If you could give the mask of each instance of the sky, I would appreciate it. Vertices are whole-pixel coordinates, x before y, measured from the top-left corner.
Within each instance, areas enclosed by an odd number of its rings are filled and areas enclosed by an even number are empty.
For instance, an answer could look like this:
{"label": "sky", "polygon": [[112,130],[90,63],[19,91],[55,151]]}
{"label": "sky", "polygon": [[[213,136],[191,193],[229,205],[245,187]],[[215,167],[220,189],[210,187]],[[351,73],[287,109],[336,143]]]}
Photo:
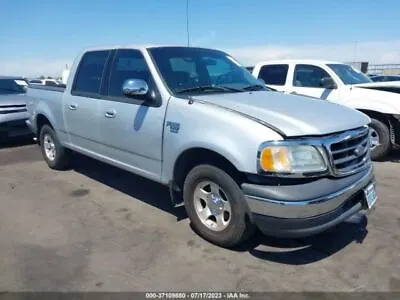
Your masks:
{"label": "sky", "polygon": [[229,53],[245,65],[251,65],[261,60],[291,58],[329,59],[347,62],[352,61],[368,61],[372,64],[385,63],[400,63],[400,0],[247,0],[95,0],[70,0],[66,1],[48,0],[33,1],[29,0],[3,1],[0,7],[0,75],[17,75],[30,77],[42,75],[49,76],[60,76],[65,64],[71,64],[77,53],[88,47],[121,44],[143,45],[148,44],[187,45],[186,5],[189,1],[189,45],[221,49]]}

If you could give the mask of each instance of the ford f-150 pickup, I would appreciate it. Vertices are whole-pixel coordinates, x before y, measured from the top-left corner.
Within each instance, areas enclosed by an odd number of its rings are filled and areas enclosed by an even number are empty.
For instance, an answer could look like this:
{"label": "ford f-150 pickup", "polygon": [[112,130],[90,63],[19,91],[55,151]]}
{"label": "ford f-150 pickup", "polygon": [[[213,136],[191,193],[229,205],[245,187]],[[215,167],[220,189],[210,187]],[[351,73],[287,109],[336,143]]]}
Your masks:
{"label": "ford f-150 pickup", "polygon": [[375,181],[370,156],[369,116],[344,106],[271,91],[227,53],[211,49],[172,46],[139,48],[119,47],[89,49],[81,53],[73,64],[66,88],[29,86],[28,93],[29,126],[38,138],[43,156],[49,167],[55,169],[66,169],[71,161],[71,152],[75,151],[169,186],[172,203],[176,206],[183,205],[197,233],[209,241],[224,247],[233,247],[251,236],[257,226],[266,234],[281,237],[299,237],[320,233],[354,215],[366,213],[376,203]]}

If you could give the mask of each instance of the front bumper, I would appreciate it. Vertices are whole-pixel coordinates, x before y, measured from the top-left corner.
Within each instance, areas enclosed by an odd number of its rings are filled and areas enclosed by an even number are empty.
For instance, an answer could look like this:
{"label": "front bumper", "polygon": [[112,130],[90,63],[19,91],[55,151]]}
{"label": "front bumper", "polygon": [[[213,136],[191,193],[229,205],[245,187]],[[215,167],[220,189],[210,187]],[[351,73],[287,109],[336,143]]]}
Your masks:
{"label": "front bumper", "polygon": [[252,214],[252,220],[265,234],[282,237],[302,237],[316,234],[335,226],[365,208],[364,201],[364,194],[363,189],[370,184],[375,182],[372,166],[366,170],[348,177],[331,179],[332,178],[323,178],[307,183],[291,185],[261,185],[245,183],[241,185],[250,210]]}
{"label": "front bumper", "polygon": [[11,138],[22,137],[32,135],[32,134],[31,130],[27,127],[26,120],[27,119],[19,119],[21,120],[16,120],[8,121],[0,123],[0,136],[3,138]]}
{"label": "front bumper", "polygon": [[32,134],[36,135],[36,128],[35,128],[30,120],[31,119],[29,119],[25,121],[26,125],[29,129]]}

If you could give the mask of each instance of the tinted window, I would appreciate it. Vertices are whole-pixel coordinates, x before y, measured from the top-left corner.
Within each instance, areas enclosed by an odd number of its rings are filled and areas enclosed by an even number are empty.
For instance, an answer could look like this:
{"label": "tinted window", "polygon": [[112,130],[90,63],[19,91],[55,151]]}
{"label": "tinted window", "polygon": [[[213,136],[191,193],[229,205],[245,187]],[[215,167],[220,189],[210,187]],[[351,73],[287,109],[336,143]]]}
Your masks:
{"label": "tinted window", "polygon": [[76,74],[75,83],[73,89],[74,92],[93,93],[95,94],[100,92],[101,81],[104,69],[110,52],[108,51],[93,51],[85,53],[82,59]]}
{"label": "tinted window", "polygon": [[311,65],[296,65],[294,74],[293,85],[299,87],[323,88],[322,79],[325,78],[331,78],[329,74],[326,71],[319,67]]}
{"label": "tinted window", "polygon": [[[157,48],[150,48],[150,52],[157,67],[170,90],[174,93],[180,94],[183,93],[216,93],[239,92],[250,86],[257,85],[260,90],[268,90],[262,86],[260,81],[253,77],[249,71],[224,52],[216,50],[191,47],[159,47]],[[204,91],[200,87],[212,87]]]}
{"label": "tinted window", "polygon": [[147,64],[141,52],[136,50],[122,49],[118,50],[113,62],[110,79],[109,86],[108,95],[113,96],[121,97],[125,97],[122,90],[123,83],[128,79],[141,79],[146,81],[150,86],[150,72],[148,68]]}
{"label": "tinted window", "polygon": [[26,91],[24,87],[18,84],[15,80],[11,79],[0,79],[0,94],[12,94],[25,93]]}
{"label": "tinted window", "polygon": [[266,84],[282,86],[285,85],[288,71],[288,65],[282,64],[284,65],[266,65],[261,67],[259,74],[259,78],[263,79]]}

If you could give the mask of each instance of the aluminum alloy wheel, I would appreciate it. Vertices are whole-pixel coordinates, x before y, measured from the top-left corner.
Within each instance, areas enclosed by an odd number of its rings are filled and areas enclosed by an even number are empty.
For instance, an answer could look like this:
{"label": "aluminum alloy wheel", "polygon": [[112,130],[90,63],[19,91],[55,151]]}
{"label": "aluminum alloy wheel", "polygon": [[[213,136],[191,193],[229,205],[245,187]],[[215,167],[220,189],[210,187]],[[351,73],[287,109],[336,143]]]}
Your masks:
{"label": "aluminum alloy wheel", "polygon": [[194,191],[194,207],[199,218],[204,225],[208,228],[214,231],[221,231],[225,229],[229,224],[231,219],[231,206],[226,194],[221,187],[217,184],[213,182],[209,181],[201,181],[196,187]]}
{"label": "aluminum alloy wheel", "polygon": [[380,145],[380,140],[378,132],[375,129],[371,128],[370,129],[370,149],[373,150]]}
{"label": "aluminum alloy wheel", "polygon": [[51,135],[47,134],[46,133],[43,139],[43,143],[46,157],[51,161],[52,161],[55,159],[56,155],[56,151],[55,144]]}

